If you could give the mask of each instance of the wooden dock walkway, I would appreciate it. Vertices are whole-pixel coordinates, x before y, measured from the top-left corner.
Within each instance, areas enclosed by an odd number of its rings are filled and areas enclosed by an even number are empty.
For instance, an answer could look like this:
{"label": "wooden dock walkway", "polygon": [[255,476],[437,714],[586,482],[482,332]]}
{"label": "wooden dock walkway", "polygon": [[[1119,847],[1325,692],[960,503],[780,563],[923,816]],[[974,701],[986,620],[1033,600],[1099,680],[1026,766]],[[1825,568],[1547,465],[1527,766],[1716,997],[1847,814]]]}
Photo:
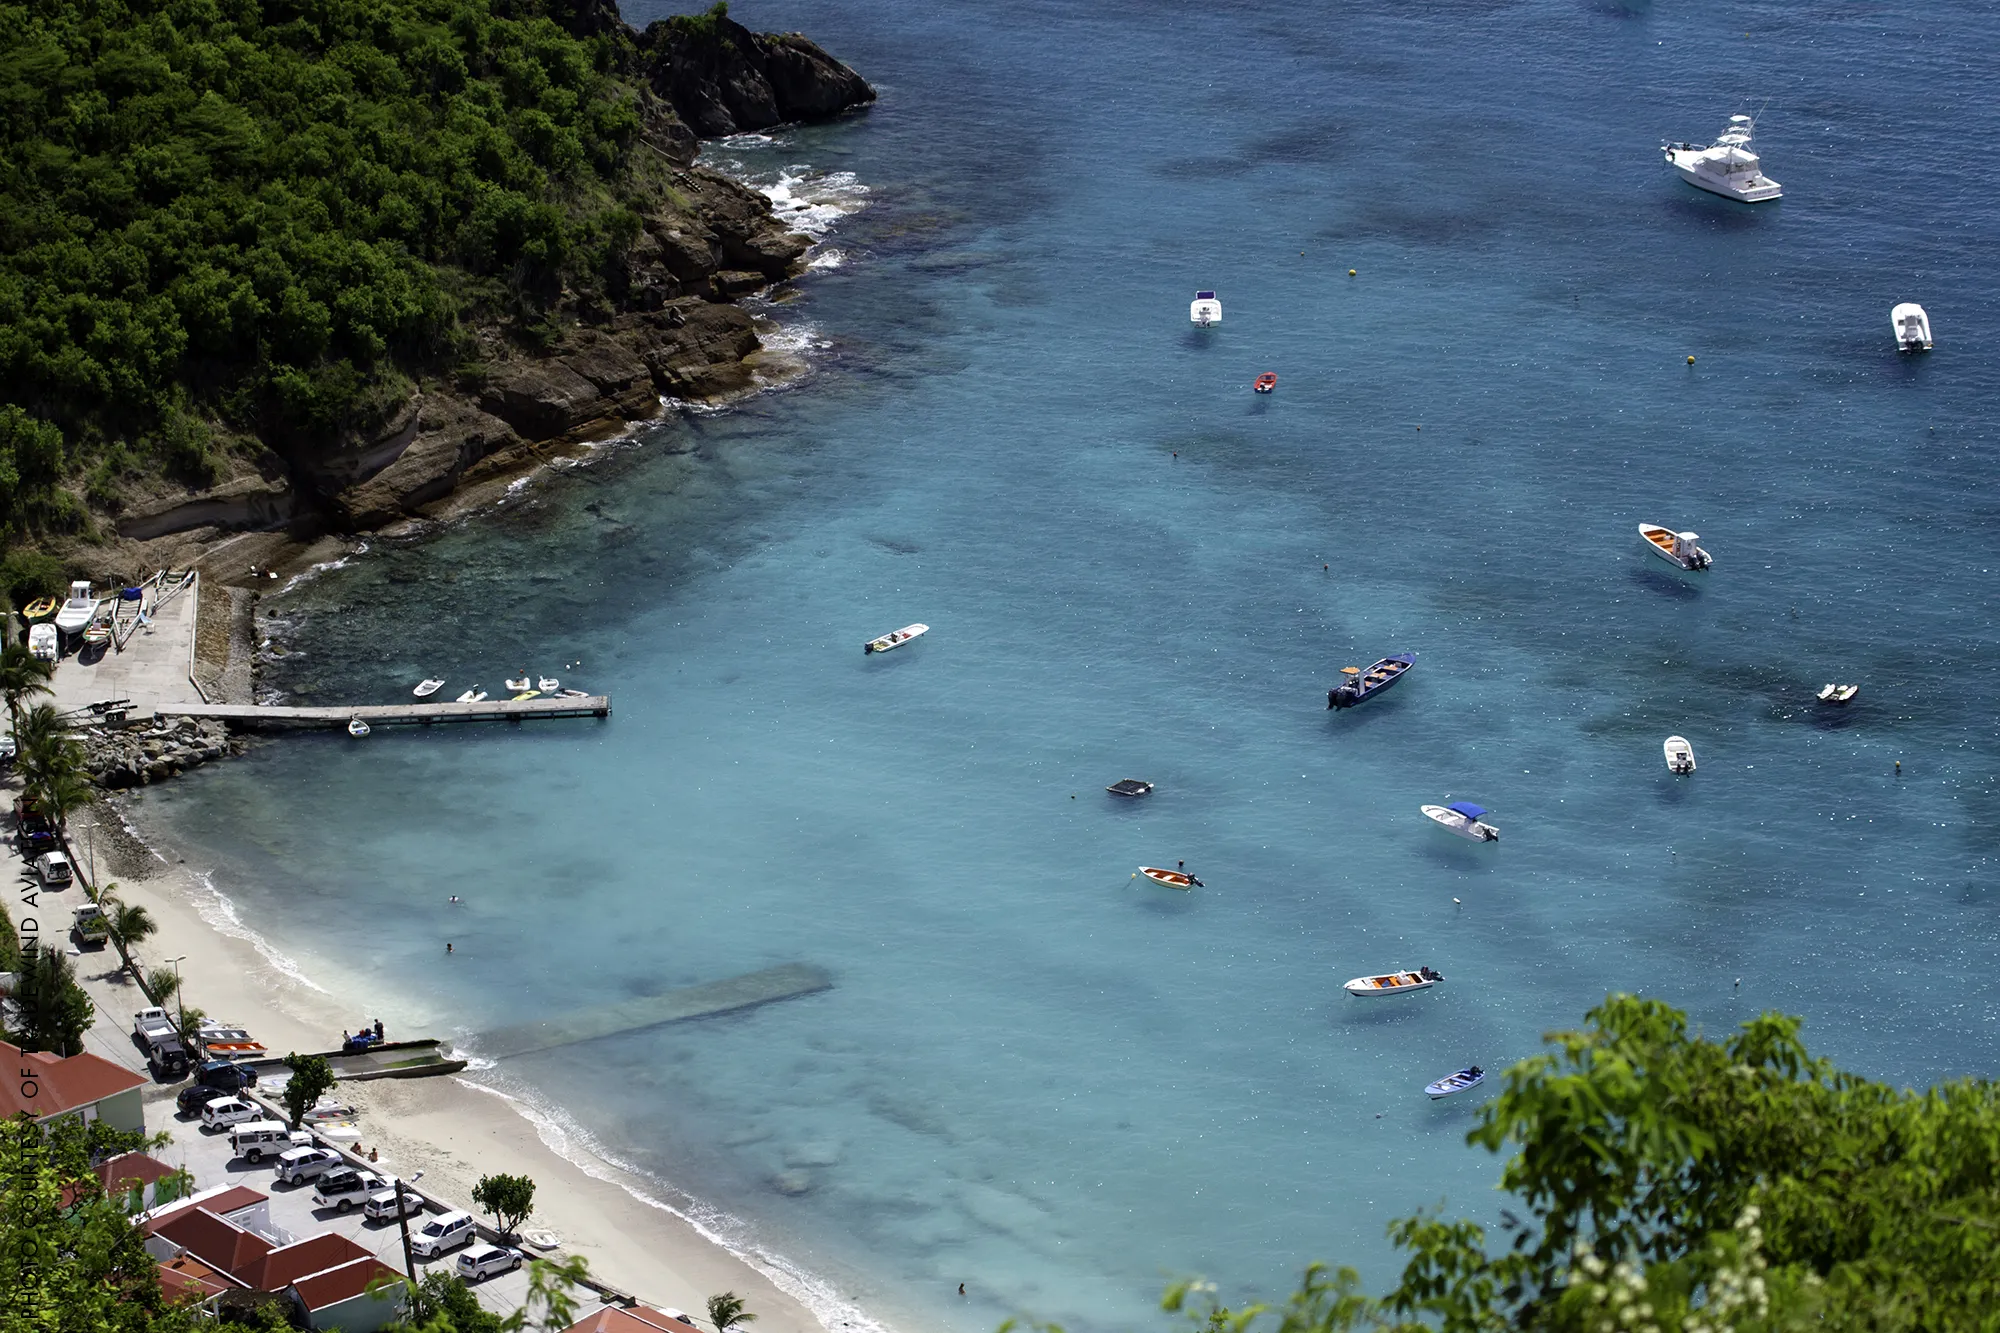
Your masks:
{"label": "wooden dock walkway", "polygon": [[477,703],[438,702],[428,701],[406,704],[333,706],[268,706],[182,703],[160,705],[159,716],[220,720],[237,727],[344,727],[356,717],[373,726],[498,721],[556,718],[607,717],[612,709],[609,695],[577,698],[545,697],[528,700],[493,699]]}

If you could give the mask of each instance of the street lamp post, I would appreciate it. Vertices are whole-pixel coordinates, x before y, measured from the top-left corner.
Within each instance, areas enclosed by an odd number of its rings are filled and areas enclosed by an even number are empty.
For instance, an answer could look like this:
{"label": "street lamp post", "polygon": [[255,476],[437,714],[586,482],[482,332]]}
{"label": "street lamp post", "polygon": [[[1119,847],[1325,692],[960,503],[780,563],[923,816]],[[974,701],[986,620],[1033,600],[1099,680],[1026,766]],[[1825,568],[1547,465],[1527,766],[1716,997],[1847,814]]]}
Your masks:
{"label": "street lamp post", "polygon": [[178,1027],[181,1033],[182,1039],[186,1041],[184,995],[182,994],[180,965],[188,956],[184,955],[165,961],[174,966],[175,988],[175,995],[177,1003]]}

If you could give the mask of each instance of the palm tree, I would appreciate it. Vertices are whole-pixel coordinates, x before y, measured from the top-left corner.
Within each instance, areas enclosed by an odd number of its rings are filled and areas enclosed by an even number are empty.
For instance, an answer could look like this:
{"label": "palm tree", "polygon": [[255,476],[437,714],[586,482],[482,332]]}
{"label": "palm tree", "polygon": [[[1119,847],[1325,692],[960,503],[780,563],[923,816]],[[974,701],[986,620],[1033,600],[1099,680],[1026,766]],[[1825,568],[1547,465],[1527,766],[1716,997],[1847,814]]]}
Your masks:
{"label": "palm tree", "polygon": [[83,807],[96,798],[97,790],[81,769],[81,756],[77,755],[73,766],[58,766],[52,771],[28,774],[24,787],[25,794],[35,798],[48,813],[58,829],[66,827],[67,815]]}
{"label": "palm tree", "polygon": [[119,953],[125,968],[138,974],[129,950],[157,932],[157,924],[144,906],[125,903],[112,894],[117,884],[107,884],[99,894],[98,903],[107,923],[107,933]]}
{"label": "palm tree", "polygon": [[32,695],[53,693],[50,683],[53,673],[53,664],[36,658],[22,644],[8,644],[0,652],[0,697],[4,697],[10,721],[10,730],[18,731],[21,702]]}
{"label": "palm tree", "polygon": [[726,1292],[708,1298],[707,1307],[711,1321],[720,1333],[725,1333],[728,1329],[755,1321],[757,1316],[745,1308],[745,1302],[733,1292]]}

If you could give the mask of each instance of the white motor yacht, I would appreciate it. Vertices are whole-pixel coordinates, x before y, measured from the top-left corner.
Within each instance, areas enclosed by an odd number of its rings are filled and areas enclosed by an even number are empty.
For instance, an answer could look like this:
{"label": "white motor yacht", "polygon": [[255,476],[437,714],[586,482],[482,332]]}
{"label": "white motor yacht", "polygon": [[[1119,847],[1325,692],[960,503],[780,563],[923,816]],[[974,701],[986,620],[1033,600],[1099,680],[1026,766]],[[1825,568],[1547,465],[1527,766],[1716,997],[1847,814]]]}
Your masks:
{"label": "white motor yacht", "polygon": [[1899,351],[1903,352],[1932,351],[1933,343],[1927,313],[1917,303],[1902,303],[1893,307],[1890,316]]}
{"label": "white motor yacht", "polygon": [[1714,145],[1672,143],[1661,146],[1666,161],[1687,183],[1723,197],[1749,203],[1781,198],[1781,185],[1763,174],[1759,158],[1752,148],[1754,120],[1746,115],[1733,115]]}
{"label": "white motor yacht", "polygon": [[1220,323],[1222,319],[1222,307],[1214,291],[1198,291],[1190,306],[1190,319],[1193,324],[1204,327]]}
{"label": "white motor yacht", "polygon": [[79,634],[89,627],[96,615],[100,602],[91,595],[91,585],[86,579],[70,583],[69,597],[55,616],[53,623],[59,631],[69,634]]}

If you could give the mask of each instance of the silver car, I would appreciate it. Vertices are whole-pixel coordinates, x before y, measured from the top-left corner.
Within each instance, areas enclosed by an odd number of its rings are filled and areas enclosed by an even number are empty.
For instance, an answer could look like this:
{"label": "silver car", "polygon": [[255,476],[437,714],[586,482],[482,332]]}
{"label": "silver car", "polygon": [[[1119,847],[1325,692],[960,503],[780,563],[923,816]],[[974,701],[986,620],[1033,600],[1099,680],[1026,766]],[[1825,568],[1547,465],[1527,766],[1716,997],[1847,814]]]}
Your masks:
{"label": "silver car", "polygon": [[324,1148],[300,1147],[282,1153],[277,1160],[275,1179],[285,1183],[298,1183],[322,1175],[340,1164],[342,1159],[335,1153]]}
{"label": "silver car", "polygon": [[414,1191],[406,1190],[400,1195],[401,1204],[399,1209],[399,1195],[393,1188],[370,1195],[364,1207],[364,1215],[368,1221],[387,1221],[420,1213],[425,1209],[425,1200]]}
{"label": "silver car", "polygon": [[489,1276],[520,1269],[524,1257],[517,1251],[505,1247],[490,1246],[468,1250],[458,1256],[454,1266],[458,1276],[468,1282],[475,1282]]}

